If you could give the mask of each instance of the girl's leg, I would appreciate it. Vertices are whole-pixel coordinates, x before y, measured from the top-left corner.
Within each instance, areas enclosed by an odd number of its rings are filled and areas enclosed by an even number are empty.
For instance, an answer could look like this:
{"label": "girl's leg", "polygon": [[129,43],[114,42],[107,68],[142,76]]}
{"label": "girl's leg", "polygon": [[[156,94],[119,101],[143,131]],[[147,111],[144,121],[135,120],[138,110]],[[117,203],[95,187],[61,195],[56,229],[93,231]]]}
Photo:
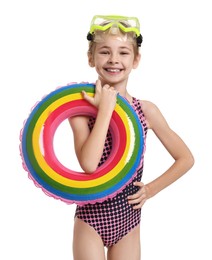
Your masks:
{"label": "girl's leg", "polygon": [[130,232],[119,241],[119,242],[108,249],[108,260],[115,260],[119,259],[124,260],[139,260],[141,259],[140,252],[140,225],[139,225]]}
{"label": "girl's leg", "polygon": [[74,260],[105,260],[105,257],[104,246],[100,236],[98,234],[93,228],[83,221],[77,218],[75,218],[74,228],[73,243],[73,254]]}

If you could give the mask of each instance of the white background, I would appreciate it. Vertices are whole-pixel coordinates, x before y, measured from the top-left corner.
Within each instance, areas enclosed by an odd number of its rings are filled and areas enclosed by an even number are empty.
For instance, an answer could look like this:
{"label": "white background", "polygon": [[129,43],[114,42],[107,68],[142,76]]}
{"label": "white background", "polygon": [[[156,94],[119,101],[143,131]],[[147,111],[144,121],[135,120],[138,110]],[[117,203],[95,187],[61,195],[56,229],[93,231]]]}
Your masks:
{"label": "white background", "polygon": [[[95,71],[87,66],[87,42],[86,37],[91,19],[96,14],[115,14],[139,17],[144,41],[141,49],[142,59],[139,68],[132,73],[129,83],[129,92],[140,99],[147,99],[157,104],[163,113],[171,127],[180,135],[193,152],[196,161],[195,165],[187,174],[174,184],[147,202],[143,208],[143,214],[141,231],[142,251],[142,260],[151,260],[155,259],[172,260],[212,260],[211,243],[212,239],[211,182],[211,155],[212,137],[211,114],[212,60],[211,8],[208,0],[180,0],[176,1],[164,0],[133,0],[129,1],[113,0],[100,1],[96,0],[83,1],[59,0],[18,0],[0,1],[0,77],[1,99],[0,103],[1,123],[1,144],[1,180],[0,197],[1,201],[0,228],[1,245],[0,259],[9,260],[59,259],[68,260],[72,259],[72,236],[75,205],[69,205],[46,196],[40,189],[36,188],[23,169],[19,152],[19,135],[24,120],[28,117],[31,107],[44,96],[59,86],[63,86],[70,82],[96,81]],[[163,172],[173,161],[151,132],[148,133],[143,182],[148,182]],[[58,155],[65,164],[70,162],[70,168],[74,169],[77,165],[74,156],[70,128],[60,125],[56,137]]]}

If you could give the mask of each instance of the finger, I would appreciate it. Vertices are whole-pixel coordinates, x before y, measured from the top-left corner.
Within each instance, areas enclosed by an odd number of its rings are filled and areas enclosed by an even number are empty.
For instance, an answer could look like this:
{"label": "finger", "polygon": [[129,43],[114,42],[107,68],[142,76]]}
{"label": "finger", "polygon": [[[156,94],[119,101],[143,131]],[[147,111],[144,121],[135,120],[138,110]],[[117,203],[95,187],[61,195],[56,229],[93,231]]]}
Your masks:
{"label": "finger", "polygon": [[128,196],[128,199],[129,201],[137,199],[142,195],[142,192],[140,190],[135,193],[135,194]]}
{"label": "finger", "polygon": [[133,185],[136,186],[140,187],[140,188],[135,194],[128,196],[129,201],[130,200],[138,198],[140,195],[141,197],[142,191],[143,186],[144,188],[144,184],[141,182],[134,182]]}
{"label": "finger", "polygon": [[134,210],[142,208],[146,201],[147,200],[144,200],[138,204],[134,206],[133,207]]}
{"label": "finger", "polygon": [[97,92],[101,93],[102,88],[101,81],[99,80],[96,81],[96,86],[95,93],[97,93]]}
{"label": "finger", "polygon": [[137,186],[141,188],[144,186],[144,183],[136,181],[136,182],[133,183],[134,186]]}
{"label": "finger", "polygon": [[133,209],[137,209],[142,207],[146,201],[146,199],[144,198],[139,198],[139,199],[132,201],[129,202],[129,205],[132,205]]}
{"label": "finger", "polygon": [[146,201],[147,199],[145,194],[142,194],[139,198],[132,200],[128,201],[129,204],[134,206],[132,207],[136,209],[138,208],[141,208]]}
{"label": "finger", "polygon": [[135,204],[139,203],[143,200],[146,199],[146,195],[144,194],[139,195],[137,198],[136,198],[129,200],[129,204]]}
{"label": "finger", "polygon": [[94,102],[94,98],[88,95],[87,94],[85,91],[82,91],[83,98],[91,104],[95,103]]}
{"label": "finger", "polygon": [[140,198],[142,194],[141,192],[136,192],[136,193],[127,197],[129,202],[136,200]]}
{"label": "finger", "polygon": [[130,196],[128,196],[128,200],[130,204],[137,203],[139,203],[143,198],[147,198],[146,197],[145,191],[139,190],[138,192]]}

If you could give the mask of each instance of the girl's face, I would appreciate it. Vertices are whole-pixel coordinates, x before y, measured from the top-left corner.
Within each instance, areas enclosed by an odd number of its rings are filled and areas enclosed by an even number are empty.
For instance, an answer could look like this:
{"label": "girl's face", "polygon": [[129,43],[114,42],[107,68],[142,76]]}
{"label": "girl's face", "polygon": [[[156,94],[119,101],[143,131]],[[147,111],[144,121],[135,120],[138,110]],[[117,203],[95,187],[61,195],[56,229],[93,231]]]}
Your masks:
{"label": "girl's face", "polygon": [[95,50],[94,48],[94,53],[89,55],[89,63],[91,67],[95,67],[96,70],[102,83],[105,84],[115,85],[121,83],[126,85],[129,75],[132,69],[134,69],[138,66],[140,58],[140,54],[135,57],[133,46],[131,42],[125,39],[125,41],[118,37],[113,35],[109,35],[111,36],[106,37],[103,42],[96,43]]}

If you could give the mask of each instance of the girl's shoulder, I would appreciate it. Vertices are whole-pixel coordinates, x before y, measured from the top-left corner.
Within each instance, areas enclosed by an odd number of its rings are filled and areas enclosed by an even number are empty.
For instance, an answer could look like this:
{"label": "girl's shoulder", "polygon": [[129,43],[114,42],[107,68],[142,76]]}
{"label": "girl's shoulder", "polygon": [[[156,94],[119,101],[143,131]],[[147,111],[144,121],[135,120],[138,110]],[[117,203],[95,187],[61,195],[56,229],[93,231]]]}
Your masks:
{"label": "girl's shoulder", "polygon": [[158,110],[158,107],[153,102],[146,100],[142,100],[138,99],[142,107],[142,110],[146,112],[152,112]]}
{"label": "girl's shoulder", "polygon": [[131,100],[130,102],[131,104],[135,103],[139,103],[141,106],[142,110],[153,110],[157,109],[157,106],[152,102],[148,100],[144,100],[140,99],[137,97],[133,95],[131,95],[133,96],[129,95],[130,98],[127,100]]}
{"label": "girl's shoulder", "polygon": [[147,122],[148,128],[152,128],[153,124],[159,119],[164,119],[162,114],[161,112],[155,103],[152,102],[147,100],[139,100],[143,112]]}

